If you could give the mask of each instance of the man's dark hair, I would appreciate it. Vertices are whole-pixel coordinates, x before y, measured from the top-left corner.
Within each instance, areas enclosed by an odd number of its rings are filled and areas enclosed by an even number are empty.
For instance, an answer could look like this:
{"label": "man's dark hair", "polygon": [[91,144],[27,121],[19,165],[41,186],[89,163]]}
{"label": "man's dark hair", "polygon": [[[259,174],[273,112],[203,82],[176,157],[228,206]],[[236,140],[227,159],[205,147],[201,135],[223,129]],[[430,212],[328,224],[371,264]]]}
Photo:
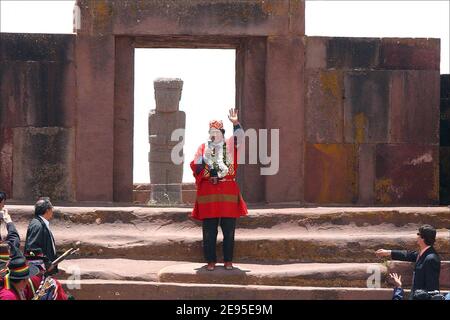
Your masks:
{"label": "man's dark hair", "polygon": [[47,211],[49,209],[53,208],[49,198],[47,197],[43,197],[38,200],[35,205],[35,214],[36,216],[40,216],[44,215]]}
{"label": "man's dark hair", "polygon": [[436,237],[436,229],[430,225],[429,225],[425,224],[427,225],[422,225],[419,229],[419,233],[421,238],[424,239],[425,244],[429,246],[431,246],[435,243]]}
{"label": "man's dark hair", "polygon": [[5,192],[1,191],[0,192],[0,202],[1,202],[7,199],[7,196]]}

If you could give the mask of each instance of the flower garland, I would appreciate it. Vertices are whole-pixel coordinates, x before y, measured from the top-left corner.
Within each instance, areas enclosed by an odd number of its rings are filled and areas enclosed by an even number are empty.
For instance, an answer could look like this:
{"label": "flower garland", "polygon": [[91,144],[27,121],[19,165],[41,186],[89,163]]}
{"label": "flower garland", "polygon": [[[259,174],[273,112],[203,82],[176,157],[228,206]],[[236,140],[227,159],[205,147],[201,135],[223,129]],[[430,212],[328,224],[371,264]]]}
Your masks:
{"label": "flower garland", "polygon": [[[225,177],[228,173],[229,167],[231,163],[229,156],[227,152],[226,143],[222,142],[217,144],[208,143],[208,147],[205,151],[205,163],[211,168],[215,169],[219,178]],[[221,145],[222,147],[222,152],[218,151]]]}

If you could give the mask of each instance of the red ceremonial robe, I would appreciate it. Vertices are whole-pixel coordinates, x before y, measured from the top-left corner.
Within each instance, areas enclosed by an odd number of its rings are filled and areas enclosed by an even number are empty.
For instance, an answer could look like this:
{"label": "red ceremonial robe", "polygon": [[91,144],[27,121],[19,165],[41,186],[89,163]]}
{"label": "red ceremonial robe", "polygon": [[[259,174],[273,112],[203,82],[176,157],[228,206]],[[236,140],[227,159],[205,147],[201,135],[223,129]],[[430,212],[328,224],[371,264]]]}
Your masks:
{"label": "red ceremonial robe", "polygon": [[214,185],[210,180],[210,167],[202,161],[205,150],[205,143],[199,147],[193,160],[190,164],[194,176],[196,180],[197,194],[195,205],[192,213],[192,217],[198,220],[202,220],[206,218],[215,218],[224,217],[237,218],[241,216],[247,215],[247,207],[242,197],[238,186],[235,180],[238,165],[237,161],[238,151],[236,140],[234,135],[226,141],[227,152],[233,155],[233,164],[230,164],[228,173],[224,178],[220,179],[218,183]]}

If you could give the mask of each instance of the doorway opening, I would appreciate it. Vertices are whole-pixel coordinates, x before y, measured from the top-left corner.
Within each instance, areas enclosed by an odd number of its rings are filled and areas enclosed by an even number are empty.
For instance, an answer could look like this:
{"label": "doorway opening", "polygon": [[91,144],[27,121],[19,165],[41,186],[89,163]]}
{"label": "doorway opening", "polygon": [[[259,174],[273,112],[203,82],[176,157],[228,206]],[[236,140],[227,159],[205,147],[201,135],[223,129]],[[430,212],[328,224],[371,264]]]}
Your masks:
{"label": "doorway opening", "polygon": [[[149,167],[153,165],[149,160],[150,145],[149,140],[149,113],[156,108],[154,81],[159,78],[177,78],[183,80],[179,110],[185,113],[185,124],[183,152],[184,156],[183,169],[181,185],[181,197],[172,204],[191,204],[195,199],[195,191],[194,178],[189,165],[199,145],[208,139],[208,124],[211,119],[222,119],[227,137],[232,133],[232,125],[227,118],[229,108],[235,107],[236,101],[236,49],[231,48],[227,49],[147,48],[136,48],[134,57],[134,118],[133,151],[133,201],[137,204],[162,204],[152,198],[152,184]],[[155,151],[158,147],[152,144]]]}

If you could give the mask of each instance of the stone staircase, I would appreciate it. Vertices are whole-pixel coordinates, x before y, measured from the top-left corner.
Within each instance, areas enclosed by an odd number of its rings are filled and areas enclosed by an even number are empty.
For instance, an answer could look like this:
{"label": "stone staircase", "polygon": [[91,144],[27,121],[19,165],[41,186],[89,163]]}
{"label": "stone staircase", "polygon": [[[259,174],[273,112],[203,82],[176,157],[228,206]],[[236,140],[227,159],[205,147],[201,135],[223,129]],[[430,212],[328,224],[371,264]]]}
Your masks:
{"label": "stone staircase", "polygon": [[[235,253],[235,270],[229,271],[220,266],[212,273],[203,269],[201,243],[201,224],[189,218],[190,208],[112,207],[55,207],[55,218],[51,225],[60,251],[81,240],[79,255],[62,263],[59,277],[70,289],[76,276],[81,272],[81,288],[68,290],[78,299],[391,299],[392,287],[386,283],[386,273],[395,272],[402,274],[405,289],[411,284],[412,267],[410,263],[386,261],[375,256],[374,251],[379,248],[393,249],[402,248],[415,249],[417,227],[425,223],[431,224],[438,229],[436,248],[442,257],[441,282],[442,289],[450,289],[450,209],[445,207],[363,208],[348,207],[304,208],[252,207],[248,216],[240,219],[236,230]],[[8,206],[21,235],[24,239],[27,225],[33,214],[33,206]],[[218,257],[221,257],[221,235],[219,231]],[[379,279],[381,288],[373,288],[375,279]]]}

